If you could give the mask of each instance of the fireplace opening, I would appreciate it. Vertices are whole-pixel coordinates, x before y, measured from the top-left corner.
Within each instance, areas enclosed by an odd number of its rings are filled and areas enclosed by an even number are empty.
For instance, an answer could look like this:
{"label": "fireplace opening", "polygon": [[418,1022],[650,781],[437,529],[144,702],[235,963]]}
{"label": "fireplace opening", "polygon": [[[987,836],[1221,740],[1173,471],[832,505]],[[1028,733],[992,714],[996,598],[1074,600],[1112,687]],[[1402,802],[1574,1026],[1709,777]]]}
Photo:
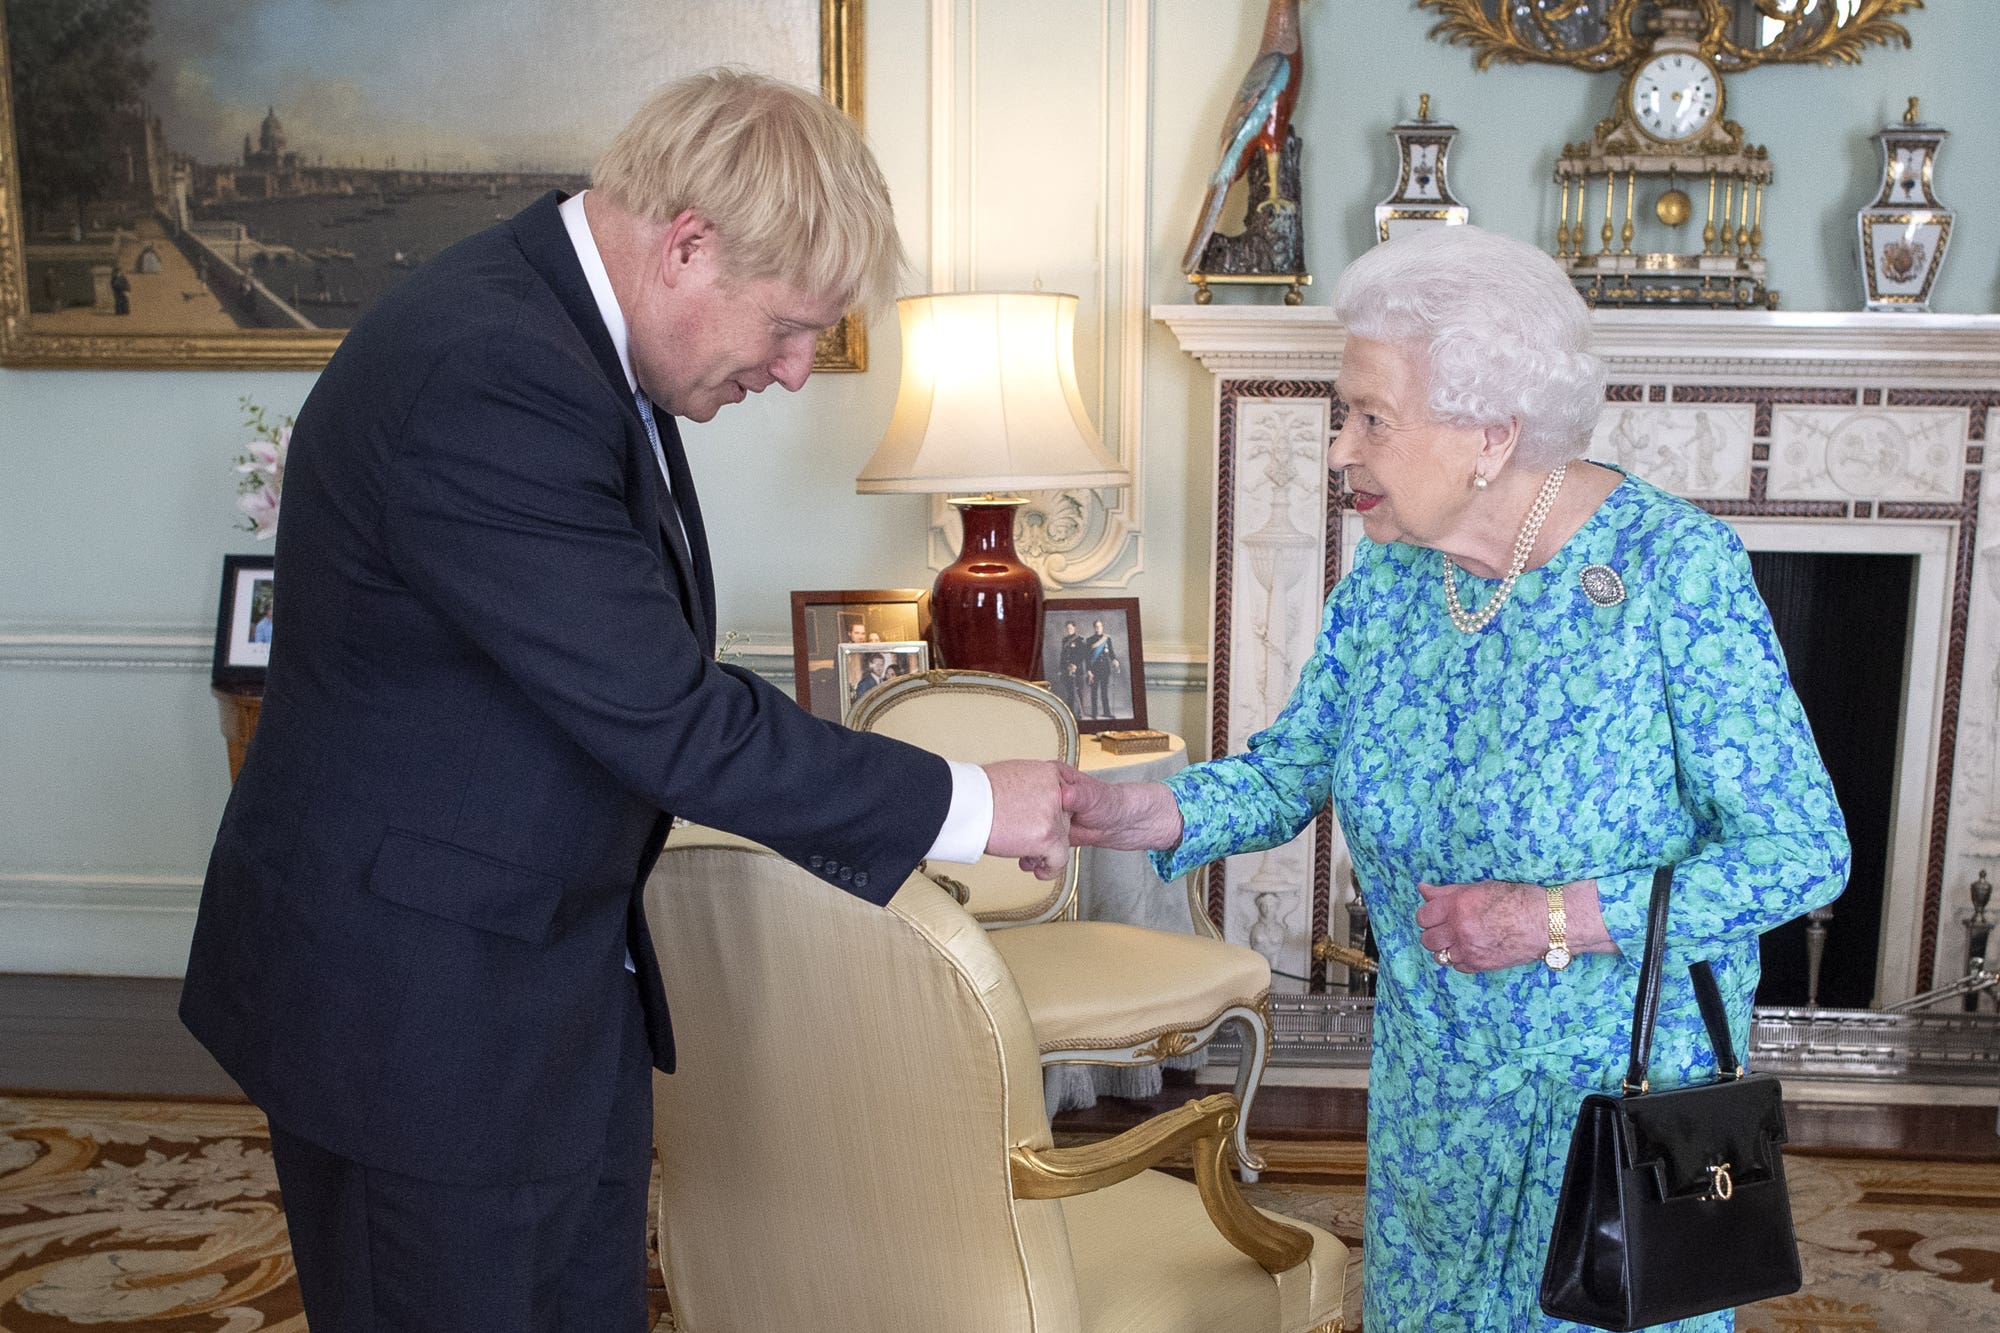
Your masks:
{"label": "fireplace opening", "polygon": [[[1916,558],[1908,555],[1789,551],[1751,551],[1752,573],[1769,608],[1792,677],[1847,822],[1853,858],[1846,892],[1833,902],[1819,978],[1817,1002],[1831,1008],[1867,1008],[1874,1002],[1887,880],[1889,834]],[[1808,922],[1801,918],[1762,936],[1762,977],[1755,1000],[1762,1005],[1799,1006],[1808,1002]]]}

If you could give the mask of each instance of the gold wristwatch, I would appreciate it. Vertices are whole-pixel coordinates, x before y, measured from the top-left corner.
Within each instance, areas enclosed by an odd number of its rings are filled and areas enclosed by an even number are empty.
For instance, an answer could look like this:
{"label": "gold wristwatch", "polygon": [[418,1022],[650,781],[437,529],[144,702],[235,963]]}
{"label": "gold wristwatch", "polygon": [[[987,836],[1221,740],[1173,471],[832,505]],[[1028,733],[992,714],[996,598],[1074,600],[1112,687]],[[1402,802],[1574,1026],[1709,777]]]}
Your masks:
{"label": "gold wristwatch", "polygon": [[1542,959],[1549,969],[1559,971],[1567,967],[1573,959],[1567,944],[1566,929],[1566,913],[1562,887],[1547,888],[1549,939],[1549,947]]}

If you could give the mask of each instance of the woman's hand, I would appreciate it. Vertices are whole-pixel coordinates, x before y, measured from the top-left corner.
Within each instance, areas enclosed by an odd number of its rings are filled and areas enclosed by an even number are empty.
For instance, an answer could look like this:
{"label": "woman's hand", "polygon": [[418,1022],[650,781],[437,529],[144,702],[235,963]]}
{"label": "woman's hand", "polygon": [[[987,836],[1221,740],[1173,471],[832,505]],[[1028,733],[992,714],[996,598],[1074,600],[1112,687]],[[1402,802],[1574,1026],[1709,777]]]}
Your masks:
{"label": "woman's hand", "polygon": [[1057,765],[1063,786],[1062,804],[1069,817],[1069,837],[1073,846],[1094,846],[1120,850],[1167,850],[1179,845],[1183,829],[1179,808],[1170,789],[1160,782],[1109,784],[1065,765]]}
{"label": "woman's hand", "polygon": [[[1493,971],[1541,961],[1550,946],[1548,895],[1544,886],[1501,881],[1436,886],[1421,883],[1417,886],[1425,901],[1415,914],[1423,945],[1441,964],[1466,973]],[[1563,885],[1567,943],[1572,954],[1615,951],[1604,926],[1594,879]]]}

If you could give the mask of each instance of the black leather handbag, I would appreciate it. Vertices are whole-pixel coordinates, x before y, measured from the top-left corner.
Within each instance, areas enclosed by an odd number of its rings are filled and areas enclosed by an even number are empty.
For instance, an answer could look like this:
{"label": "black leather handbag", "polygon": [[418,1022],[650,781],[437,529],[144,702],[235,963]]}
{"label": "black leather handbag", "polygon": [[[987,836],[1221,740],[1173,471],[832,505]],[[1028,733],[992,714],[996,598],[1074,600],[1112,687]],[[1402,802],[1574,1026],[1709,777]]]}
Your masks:
{"label": "black leather handbag", "polygon": [[1803,1282],[1780,1150],[1787,1137],[1778,1080],[1745,1073],[1736,1060],[1718,987],[1707,961],[1690,965],[1690,975],[1722,1076],[1709,1083],[1651,1092],[1646,1076],[1659,998],[1672,867],[1661,867],[1654,876],[1646,946],[1634,1014],[1630,1063],[1621,1095],[1590,1094],[1582,1104],[1571,1142],[1539,1298],[1546,1314],[1622,1333],[1797,1291]]}

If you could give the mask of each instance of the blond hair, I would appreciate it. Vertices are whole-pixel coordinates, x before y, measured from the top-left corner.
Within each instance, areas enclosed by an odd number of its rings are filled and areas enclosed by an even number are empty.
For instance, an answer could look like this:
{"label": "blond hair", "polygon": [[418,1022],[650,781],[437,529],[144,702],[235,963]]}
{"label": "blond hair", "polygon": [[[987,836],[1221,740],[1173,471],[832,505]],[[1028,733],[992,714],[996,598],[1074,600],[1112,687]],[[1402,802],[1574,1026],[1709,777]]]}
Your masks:
{"label": "blond hair", "polygon": [[778,279],[806,293],[864,305],[879,304],[894,289],[905,265],[886,183],[855,122],[814,93],[759,74],[715,67],[670,83],[654,94],[611,143],[592,169],[592,187],[627,212],[661,226],[691,208],[716,227],[730,277],[740,281]]}

